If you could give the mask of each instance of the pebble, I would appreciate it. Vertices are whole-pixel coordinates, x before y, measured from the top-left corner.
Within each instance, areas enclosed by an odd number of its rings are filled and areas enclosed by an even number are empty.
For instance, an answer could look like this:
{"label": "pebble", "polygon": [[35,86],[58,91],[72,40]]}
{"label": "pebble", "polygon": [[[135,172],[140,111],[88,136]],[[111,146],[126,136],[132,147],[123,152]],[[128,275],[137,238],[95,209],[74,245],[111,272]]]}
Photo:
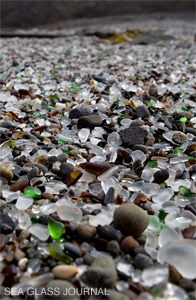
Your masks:
{"label": "pebble", "polygon": [[25,253],[19,249],[18,248],[15,252],[15,257],[17,261],[18,261],[24,258],[25,257]]}
{"label": "pebble", "polygon": [[80,117],[78,121],[78,126],[93,128],[97,126],[101,126],[102,124],[102,119],[100,115],[92,115],[88,116]]}
{"label": "pebble", "polygon": [[45,199],[47,199],[51,201],[52,201],[56,198],[55,197],[53,194],[44,192],[43,194],[42,192],[42,197]]}
{"label": "pebble", "polygon": [[72,265],[59,265],[55,266],[52,270],[52,272],[54,276],[54,278],[60,279],[64,279],[64,280],[72,278],[74,276],[78,273],[78,268]]}
{"label": "pebble", "polygon": [[88,285],[92,287],[109,288],[113,288],[116,282],[117,278],[117,273],[116,268],[114,262],[112,258],[108,256],[102,256],[94,261],[89,269],[84,272],[81,277],[82,281]]}
{"label": "pebble", "polygon": [[[56,288],[56,292],[51,293],[48,293],[47,298],[48,299],[58,299],[62,300],[66,299],[68,300],[72,299],[74,300],[78,300],[80,299],[79,293],[79,292],[75,286],[73,284],[66,280],[59,280],[56,279],[49,281],[44,287],[46,290],[50,288],[50,290],[55,291]],[[69,292],[70,290],[70,294]]]}
{"label": "pebble", "polygon": [[111,203],[115,203],[114,202],[115,189],[112,187],[110,187],[107,192],[105,196],[104,203],[107,207],[107,204]]}
{"label": "pebble", "polygon": [[142,105],[143,106],[138,106],[136,109],[135,114],[138,119],[139,117],[143,119],[143,118],[147,118],[151,115],[147,107]]}
{"label": "pebble", "polygon": [[74,166],[71,164],[66,162],[62,162],[64,163],[61,163],[60,168],[60,174],[63,178],[64,177],[68,174],[72,172],[74,170]]}
{"label": "pebble", "polygon": [[123,235],[120,231],[116,229],[111,225],[103,225],[105,226],[98,225],[97,228],[97,232],[99,235],[101,237],[109,241],[111,240],[115,240],[119,242],[122,240],[124,236]]}
{"label": "pebble", "polygon": [[139,247],[139,243],[131,236],[126,236],[128,237],[125,237],[122,241],[120,246],[122,251],[127,254],[128,254],[133,250]]}
{"label": "pebble", "polygon": [[89,224],[89,221],[85,221],[81,222],[77,227],[77,230],[78,234],[82,239],[87,240],[88,240],[94,237],[97,231],[96,232],[96,227],[93,226]]}
{"label": "pebble", "polygon": [[160,170],[154,173],[154,181],[152,182],[160,184],[161,183],[165,181],[169,178],[169,172],[165,169],[161,169],[163,170]]}
{"label": "pebble", "polygon": [[87,253],[83,256],[83,260],[84,264],[89,265],[90,266],[94,260],[92,256],[90,254]]}
{"label": "pebble", "polygon": [[137,206],[133,204],[124,204],[116,209],[114,213],[114,221],[115,225],[119,228],[122,233],[126,235],[131,235],[134,237],[140,236],[145,229],[147,228],[149,221],[149,217],[147,213],[144,210]]}
{"label": "pebble", "polygon": [[91,109],[88,107],[83,106],[79,106],[74,108],[69,112],[69,118],[72,119],[79,119],[79,118],[84,116],[88,116],[92,114]]}
{"label": "pebble", "polygon": [[8,180],[12,180],[14,175],[13,176],[13,172],[9,169],[2,165],[0,165],[0,176],[1,176],[7,179]]}
{"label": "pebble", "polygon": [[188,292],[195,291],[196,289],[196,283],[189,279],[183,278],[182,278],[179,283],[179,286]]}
{"label": "pebble", "polygon": [[28,172],[27,176],[30,183],[31,179],[33,179],[35,177],[39,176],[39,171],[38,167],[34,167]]}
{"label": "pebble", "polygon": [[148,147],[144,145],[136,144],[135,144],[132,149],[133,151],[138,150],[142,151],[144,154],[147,154],[148,150]]}
{"label": "pebble", "polygon": [[116,240],[112,240],[107,243],[107,248],[106,248],[108,253],[111,254],[113,258],[117,257],[120,253],[120,248],[119,244]]}
{"label": "pebble", "polygon": [[71,243],[67,242],[64,245],[64,252],[67,253],[69,254],[67,255],[69,255],[74,258],[74,259],[82,256],[82,252],[79,247]]}
{"label": "pebble", "polygon": [[4,248],[6,241],[6,236],[4,234],[0,233],[0,250],[1,252]]}
{"label": "pebble", "polygon": [[130,127],[125,129],[120,132],[120,137],[122,141],[124,147],[132,148],[134,145],[139,144],[143,144],[144,140],[148,134],[147,131],[139,127]]}
{"label": "pebble", "polygon": [[148,268],[154,265],[152,258],[151,258],[148,256],[141,253],[140,253],[136,255],[134,259],[134,264],[137,269],[144,270],[142,269]]}
{"label": "pebble", "polygon": [[0,233],[6,235],[7,235],[13,232],[15,228],[15,224],[11,217],[8,216],[8,214],[0,214]]}

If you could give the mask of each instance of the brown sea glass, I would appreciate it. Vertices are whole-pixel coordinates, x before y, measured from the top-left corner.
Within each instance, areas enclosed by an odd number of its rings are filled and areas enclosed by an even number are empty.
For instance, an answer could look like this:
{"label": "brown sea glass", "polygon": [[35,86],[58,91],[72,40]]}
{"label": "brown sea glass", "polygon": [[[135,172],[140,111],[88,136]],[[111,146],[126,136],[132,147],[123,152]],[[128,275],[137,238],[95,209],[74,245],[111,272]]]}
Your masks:
{"label": "brown sea glass", "polygon": [[101,174],[105,172],[112,167],[111,166],[111,165],[107,163],[98,163],[84,162],[86,163],[82,163],[78,166],[85,170],[92,173],[96,173],[97,175]]}

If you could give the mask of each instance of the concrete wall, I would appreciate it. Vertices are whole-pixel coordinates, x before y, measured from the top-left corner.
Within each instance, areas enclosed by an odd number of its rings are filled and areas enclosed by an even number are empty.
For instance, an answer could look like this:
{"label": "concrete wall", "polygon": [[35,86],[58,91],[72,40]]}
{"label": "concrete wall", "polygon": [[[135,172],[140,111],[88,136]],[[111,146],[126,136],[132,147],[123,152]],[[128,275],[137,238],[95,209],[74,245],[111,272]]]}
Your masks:
{"label": "concrete wall", "polygon": [[144,0],[124,0],[120,1],[106,0],[49,0],[17,0],[13,1],[7,0],[1,0],[1,28],[24,28],[37,27],[41,25],[51,24],[78,18],[90,18],[131,14],[159,12],[195,12],[195,0],[170,0],[156,0],[152,1]]}

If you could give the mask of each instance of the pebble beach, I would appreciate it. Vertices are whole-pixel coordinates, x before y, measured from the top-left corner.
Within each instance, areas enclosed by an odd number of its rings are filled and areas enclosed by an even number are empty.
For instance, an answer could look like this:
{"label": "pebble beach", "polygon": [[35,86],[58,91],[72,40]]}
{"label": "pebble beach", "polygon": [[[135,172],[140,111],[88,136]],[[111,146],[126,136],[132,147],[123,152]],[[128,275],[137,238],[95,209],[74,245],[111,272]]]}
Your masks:
{"label": "pebble beach", "polygon": [[[196,222],[196,64],[195,21],[193,16],[180,14],[168,15],[159,14],[124,17],[119,20],[105,18],[79,23],[59,24],[54,26],[14,31],[15,37],[1,38],[0,91],[0,278],[1,285],[0,292],[2,300],[80,299],[141,300],[194,300],[196,289],[196,258],[195,254]],[[5,30],[4,36],[10,32]]]}

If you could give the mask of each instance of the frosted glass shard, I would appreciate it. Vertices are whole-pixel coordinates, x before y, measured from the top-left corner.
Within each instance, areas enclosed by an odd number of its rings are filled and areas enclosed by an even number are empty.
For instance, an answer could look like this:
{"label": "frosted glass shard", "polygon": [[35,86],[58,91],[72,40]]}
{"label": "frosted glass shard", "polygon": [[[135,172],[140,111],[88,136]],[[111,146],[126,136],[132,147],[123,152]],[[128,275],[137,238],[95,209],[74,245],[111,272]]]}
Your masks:
{"label": "frosted glass shard", "polygon": [[99,183],[97,183],[89,185],[88,189],[89,187],[89,192],[97,196],[99,193],[99,191],[100,193],[103,189],[100,181]]}
{"label": "frosted glass shard", "polygon": [[101,181],[105,179],[107,179],[114,175],[117,171],[118,170],[118,166],[115,166],[109,169],[108,170],[97,177],[98,180]]}
{"label": "frosted glass shard", "polygon": [[170,188],[166,188],[162,190],[157,194],[152,197],[152,201],[159,204],[162,204],[170,200],[174,194],[174,191]]}
{"label": "frosted glass shard", "polygon": [[158,261],[162,264],[166,262],[171,265],[175,267],[178,272],[185,278],[190,279],[195,279],[196,277],[196,270],[195,265],[193,262],[195,261],[195,257],[196,241],[188,239],[184,239],[182,240],[178,240],[164,246],[158,251],[158,258],[157,256]]}
{"label": "frosted glass shard", "polygon": [[35,236],[40,240],[42,241],[46,241],[49,238],[50,234],[47,226],[42,224],[38,224],[38,223],[36,224],[32,224],[29,229],[29,232]]}
{"label": "frosted glass shard", "polygon": [[5,198],[7,202],[10,202],[17,199],[21,193],[20,191],[14,192],[4,189],[2,189],[2,194],[4,198]]}
{"label": "frosted glass shard", "polygon": [[112,132],[107,139],[107,142],[109,146],[118,147],[120,144],[121,146],[122,140],[121,142],[120,135],[116,132]]}
{"label": "frosted glass shard", "polygon": [[159,187],[158,185],[154,185],[150,183],[144,183],[141,188],[141,192],[146,195],[148,196],[152,196],[157,194],[159,191],[159,189],[158,191]]}
{"label": "frosted glass shard", "polygon": [[153,299],[162,300],[188,300],[189,298],[185,291],[181,288],[177,286],[174,284],[166,282],[162,282],[156,286],[151,290],[151,294],[153,295]]}
{"label": "frosted glass shard", "polygon": [[96,175],[87,171],[83,170],[82,171],[83,175],[82,176],[78,181],[81,182],[85,182],[83,181],[90,183],[88,182],[92,182],[96,179]]}
{"label": "frosted glass shard", "polygon": [[192,220],[187,218],[182,217],[179,213],[173,212],[171,213],[170,213],[166,216],[165,221],[165,225],[166,225],[174,229],[177,228],[181,229],[181,230],[188,227],[191,224]]}
{"label": "frosted glass shard", "polygon": [[63,220],[70,221],[74,221],[79,222],[81,220],[82,216],[82,212],[79,208],[71,206],[59,206],[57,209],[57,213],[59,217]]}
{"label": "frosted glass shard", "polygon": [[95,226],[95,227],[99,225],[105,226],[103,225],[109,225],[113,220],[113,213],[109,210],[105,210],[95,216],[90,218],[89,221],[90,225]]}
{"label": "frosted glass shard", "polygon": [[19,196],[16,203],[16,208],[18,208],[20,210],[25,210],[30,207],[33,203],[34,202],[33,198],[26,196]]}
{"label": "frosted glass shard", "polygon": [[115,185],[115,180],[112,178],[107,178],[109,179],[104,179],[101,181],[101,185],[105,193],[105,195],[110,187]]}
{"label": "frosted glass shard", "polygon": [[156,250],[157,246],[157,237],[155,237],[155,235],[151,233],[148,233],[146,241],[144,248],[147,253],[149,254],[152,259],[156,260],[157,258],[157,253],[158,251]]}
{"label": "frosted glass shard", "polygon": [[141,179],[146,180],[144,181],[152,182],[154,179],[153,173],[151,168],[145,167],[147,168],[144,168],[142,172]]}
{"label": "frosted glass shard", "polygon": [[133,274],[134,268],[131,264],[122,262],[118,262],[120,263],[117,263],[116,267],[118,271],[122,274],[125,274],[127,276],[131,276],[132,272]]}
{"label": "frosted glass shard", "polygon": [[160,248],[166,245],[167,244],[172,242],[176,240],[182,239],[184,238],[180,235],[173,229],[168,226],[165,225],[163,229],[162,229],[158,238],[158,244]]}
{"label": "frosted glass shard", "polygon": [[90,130],[86,128],[82,128],[78,133],[79,138],[81,142],[81,143],[85,143],[87,140],[89,136],[90,132]]}
{"label": "frosted glass shard", "polygon": [[168,266],[167,266],[157,265],[159,266],[155,266],[148,268],[144,269],[143,273],[142,274],[142,285],[144,285],[146,287],[151,287],[165,281],[168,281],[169,275],[169,270]]}
{"label": "frosted glass shard", "polygon": [[146,156],[143,152],[139,150],[136,150],[132,152],[131,155],[133,162],[133,163],[137,161],[137,160],[141,160],[141,162],[144,162],[146,160]]}
{"label": "frosted glass shard", "polygon": [[141,191],[142,187],[144,183],[144,181],[139,181],[132,183],[128,186],[128,190],[131,191],[137,192]]}

